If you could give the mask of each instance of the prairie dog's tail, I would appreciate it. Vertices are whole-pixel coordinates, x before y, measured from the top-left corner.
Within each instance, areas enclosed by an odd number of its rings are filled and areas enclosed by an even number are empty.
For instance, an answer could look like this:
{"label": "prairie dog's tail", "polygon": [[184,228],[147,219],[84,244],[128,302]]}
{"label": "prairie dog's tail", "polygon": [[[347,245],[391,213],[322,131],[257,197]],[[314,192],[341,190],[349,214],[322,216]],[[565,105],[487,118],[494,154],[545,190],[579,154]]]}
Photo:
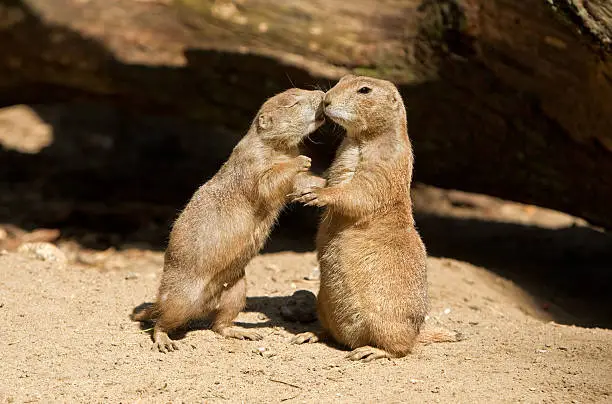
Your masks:
{"label": "prairie dog's tail", "polygon": [[442,327],[433,326],[425,325],[417,337],[417,341],[424,344],[444,342],[457,342],[463,340],[464,338],[462,334],[458,332]]}
{"label": "prairie dog's tail", "polygon": [[156,304],[152,303],[147,303],[135,308],[130,316],[131,320],[141,322],[155,320],[158,316]]}

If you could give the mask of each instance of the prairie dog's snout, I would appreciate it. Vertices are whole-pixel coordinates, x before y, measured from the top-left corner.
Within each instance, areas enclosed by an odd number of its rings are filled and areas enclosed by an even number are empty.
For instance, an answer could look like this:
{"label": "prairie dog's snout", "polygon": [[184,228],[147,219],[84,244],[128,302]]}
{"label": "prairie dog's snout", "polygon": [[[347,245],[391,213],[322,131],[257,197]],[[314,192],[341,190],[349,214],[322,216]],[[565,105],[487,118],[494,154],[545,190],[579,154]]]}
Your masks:
{"label": "prairie dog's snout", "polygon": [[346,124],[354,119],[354,110],[350,99],[335,87],[328,91],[324,96],[323,105],[325,115],[332,119],[335,122],[341,125]]}
{"label": "prairie dog's snout", "polygon": [[263,139],[276,144],[283,144],[287,147],[296,147],[304,138],[318,129],[324,122],[324,117],[321,106],[324,96],[324,92],[319,90],[307,90],[292,88],[266,101],[257,116],[258,132]]}
{"label": "prairie dog's snout", "polygon": [[319,107],[323,101],[325,97],[325,92],[324,92],[320,90],[315,90],[311,92],[313,93],[313,100],[317,107]]}
{"label": "prairie dog's snout", "polygon": [[321,124],[325,120],[324,113],[323,102],[325,95],[324,91],[315,90],[310,92],[303,97],[307,97],[308,102],[312,109],[311,112],[314,116],[314,120],[317,124]]}
{"label": "prairie dog's snout", "polygon": [[307,121],[311,121],[311,125],[307,132],[312,133],[323,124],[325,120],[325,116],[323,106],[323,102],[325,95],[324,91],[317,90],[312,91],[308,91],[307,94],[303,95],[305,103],[310,107],[308,108],[304,108],[304,113],[307,115],[306,118]]}

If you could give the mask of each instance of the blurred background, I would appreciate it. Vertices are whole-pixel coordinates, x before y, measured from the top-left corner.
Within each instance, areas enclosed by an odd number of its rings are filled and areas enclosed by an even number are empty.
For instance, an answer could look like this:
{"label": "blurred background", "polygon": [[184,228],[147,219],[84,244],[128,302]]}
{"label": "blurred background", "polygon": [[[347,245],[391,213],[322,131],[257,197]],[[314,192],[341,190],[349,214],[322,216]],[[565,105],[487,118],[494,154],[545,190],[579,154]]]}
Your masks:
{"label": "blurred background", "polygon": [[[454,258],[482,266],[511,280],[536,297],[540,309],[572,323],[593,326],[612,326],[612,236],[604,229],[612,227],[612,6],[609,1],[552,0],[523,2],[479,0],[310,0],[173,0],[1,0],[0,11],[0,249],[10,251],[31,240],[57,243],[71,261],[107,269],[129,267],[133,251],[163,251],[172,221],[197,187],[218,171],[265,98],[290,87],[329,89],[346,72],[392,79],[404,96],[416,159],[413,195],[419,227],[431,256]],[[319,211],[292,205],[285,212],[265,251],[311,251]],[[342,134],[327,124],[304,146],[319,173],[329,164]]]}

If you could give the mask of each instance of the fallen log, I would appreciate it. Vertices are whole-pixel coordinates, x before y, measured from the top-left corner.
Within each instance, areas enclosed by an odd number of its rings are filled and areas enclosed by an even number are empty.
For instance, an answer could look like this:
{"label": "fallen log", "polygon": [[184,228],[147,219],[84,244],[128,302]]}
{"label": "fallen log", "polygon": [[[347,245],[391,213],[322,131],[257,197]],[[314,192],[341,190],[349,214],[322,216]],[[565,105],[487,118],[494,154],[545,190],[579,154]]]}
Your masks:
{"label": "fallen log", "polygon": [[345,2],[338,0],[288,1],[256,0],[3,0],[0,5],[0,105],[35,104],[92,99],[126,108],[182,115],[235,134],[233,141],[242,134],[263,99],[291,85],[328,87],[346,71],[394,80],[405,98],[416,157],[415,180],[442,187],[478,192],[564,211],[608,228],[612,227],[612,80],[612,2],[605,0],[390,0]]}

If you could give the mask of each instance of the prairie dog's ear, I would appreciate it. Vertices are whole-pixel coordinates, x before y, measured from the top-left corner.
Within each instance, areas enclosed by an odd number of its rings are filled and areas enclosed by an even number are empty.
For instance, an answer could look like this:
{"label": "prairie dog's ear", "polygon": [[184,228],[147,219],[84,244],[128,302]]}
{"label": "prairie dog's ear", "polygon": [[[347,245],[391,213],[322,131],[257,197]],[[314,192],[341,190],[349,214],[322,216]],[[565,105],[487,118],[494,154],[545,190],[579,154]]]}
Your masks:
{"label": "prairie dog's ear", "polygon": [[347,74],[345,75],[344,76],[340,78],[339,82],[344,81],[342,80],[358,77],[352,74]]}
{"label": "prairie dog's ear", "polygon": [[259,114],[258,119],[258,128],[261,129],[265,130],[270,128],[272,124],[272,120],[271,116],[267,113],[263,112]]}
{"label": "prairie dog's ear", "polygon": [[398,108],[400,104],[399,99],[400,95],[395,91],[389,92],[388,99],[393,109],[397,109]]}

